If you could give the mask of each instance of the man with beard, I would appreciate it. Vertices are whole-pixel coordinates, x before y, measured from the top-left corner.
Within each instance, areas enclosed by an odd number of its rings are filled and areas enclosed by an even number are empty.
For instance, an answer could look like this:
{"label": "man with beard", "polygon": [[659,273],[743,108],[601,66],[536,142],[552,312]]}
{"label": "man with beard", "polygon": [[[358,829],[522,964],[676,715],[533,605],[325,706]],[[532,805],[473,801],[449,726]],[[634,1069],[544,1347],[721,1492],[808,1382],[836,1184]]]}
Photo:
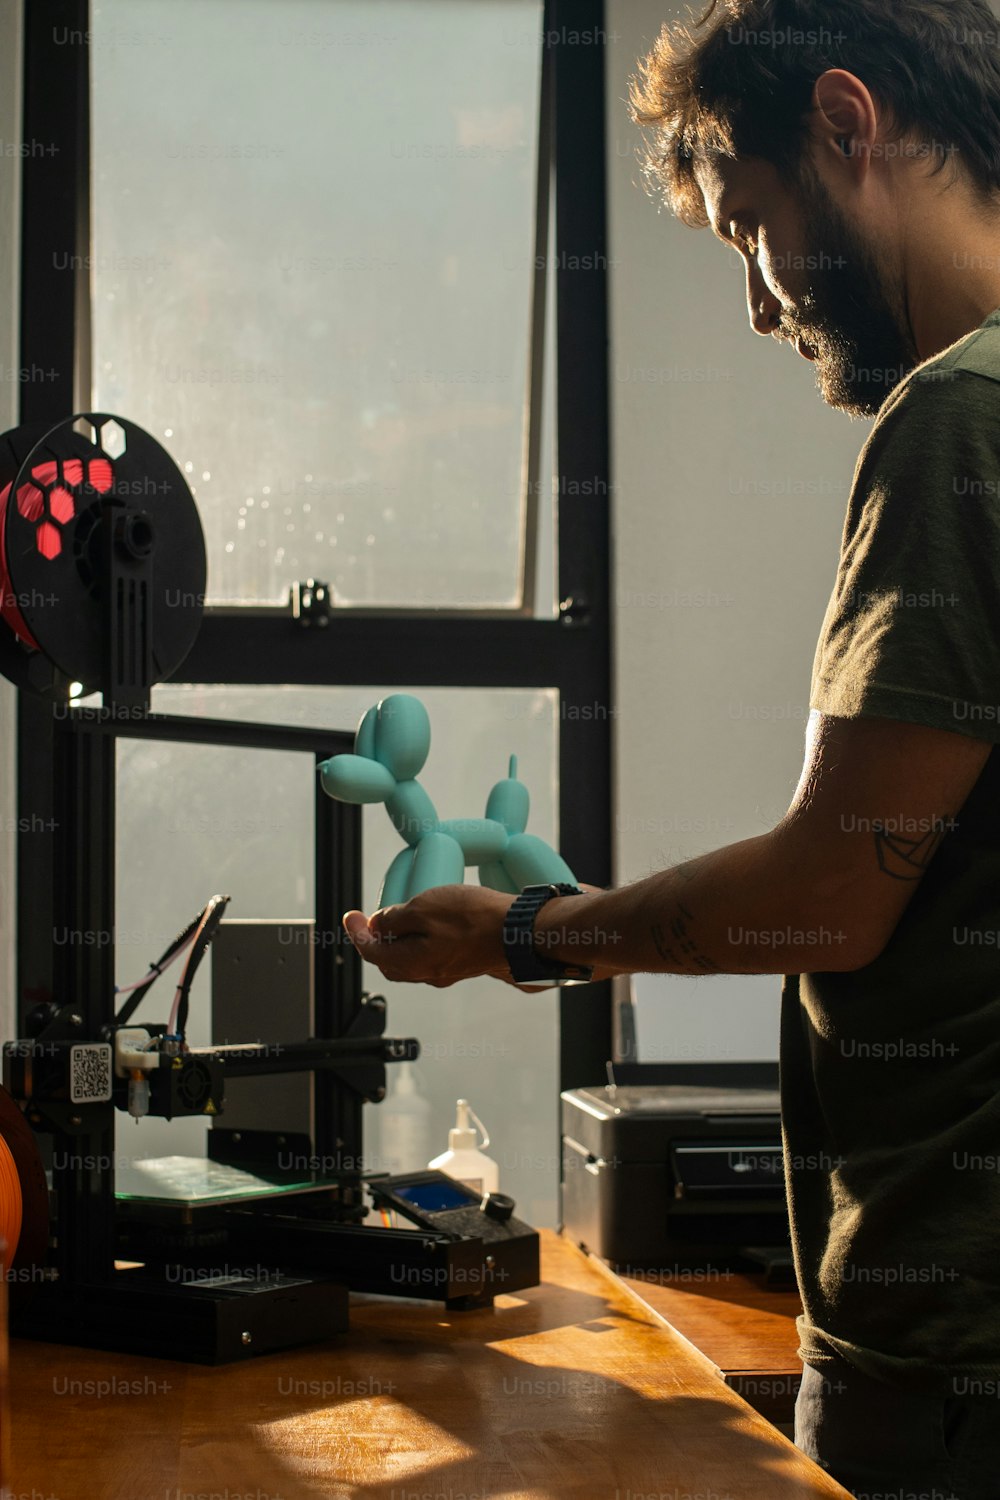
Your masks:
{"label": "man with beard", "polygon": [[345,914],[350,938],[390,978],[446,985],[479,973],[516,981],[645,971],[784,974],[781,1043],[782,1104],[792,1244],[804,1311],[798,1323],[805,1373],[796,1411],[796,1442],[857,1495],[992,1500],[1000,1493],[1000,545],[1000,57],[995,16],[982,0],[724,0],[692,30],[666,26],[633,84],[632,114],[650,133],[649,178],[671,208],[692,226],[709,226],[744,258],[750,323],[813,361],[823,399],[848,413],[878,416],[855,470],[838,573],[814,661],[804,769],[789,811],[772,831],[613,891],[532,889],[517,899],[484,889],[445,887],[372,915]]}

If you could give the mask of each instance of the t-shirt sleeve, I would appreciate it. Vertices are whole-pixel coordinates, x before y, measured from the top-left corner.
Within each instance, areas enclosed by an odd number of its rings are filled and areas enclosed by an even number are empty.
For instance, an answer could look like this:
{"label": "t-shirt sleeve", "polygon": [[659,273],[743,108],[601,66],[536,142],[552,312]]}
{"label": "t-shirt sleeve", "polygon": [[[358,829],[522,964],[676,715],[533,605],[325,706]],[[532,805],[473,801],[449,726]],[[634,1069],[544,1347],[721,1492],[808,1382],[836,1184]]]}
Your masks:
{"label": "t-shirt sleeve", "polygon": [[809,706],[826,714],[845,717],[874,716],[914,722],[1000,743],[1000,382],[966,370],[914,376],[878,421],[859,460],[849,506],[836,585],[824,621],[814,664]]}

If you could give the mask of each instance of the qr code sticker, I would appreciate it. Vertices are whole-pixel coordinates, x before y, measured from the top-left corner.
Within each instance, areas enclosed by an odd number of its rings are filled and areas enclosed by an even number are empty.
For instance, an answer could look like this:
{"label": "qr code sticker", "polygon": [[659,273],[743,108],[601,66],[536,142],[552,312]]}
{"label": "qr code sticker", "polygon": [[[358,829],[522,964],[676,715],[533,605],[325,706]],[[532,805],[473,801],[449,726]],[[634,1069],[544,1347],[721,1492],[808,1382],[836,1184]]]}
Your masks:
{"label": "qr code sticker", "polygon": [[112,1095],[112,1050],[109,1044],[78,1044],[70,1048],[70,1099],[73,1104],[110,1101]]}

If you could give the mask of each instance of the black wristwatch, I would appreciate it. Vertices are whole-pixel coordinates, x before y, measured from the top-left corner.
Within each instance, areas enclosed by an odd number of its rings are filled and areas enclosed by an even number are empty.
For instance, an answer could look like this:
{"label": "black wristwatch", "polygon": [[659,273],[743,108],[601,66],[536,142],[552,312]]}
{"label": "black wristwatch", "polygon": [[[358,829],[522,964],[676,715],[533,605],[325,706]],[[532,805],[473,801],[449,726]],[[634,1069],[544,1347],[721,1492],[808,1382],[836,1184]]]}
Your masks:
{"label": "black wristwatch", "polygon": [[593,967],[563,963],[541,955],[534,946],[534,922],[538,911],[548,900],[559,896],[584,894],[578,886],[563,883],[525,886],[505,914],[503,929],[503,944],[511,975],[516,983],[553,982],[587,982],[593,978]]}

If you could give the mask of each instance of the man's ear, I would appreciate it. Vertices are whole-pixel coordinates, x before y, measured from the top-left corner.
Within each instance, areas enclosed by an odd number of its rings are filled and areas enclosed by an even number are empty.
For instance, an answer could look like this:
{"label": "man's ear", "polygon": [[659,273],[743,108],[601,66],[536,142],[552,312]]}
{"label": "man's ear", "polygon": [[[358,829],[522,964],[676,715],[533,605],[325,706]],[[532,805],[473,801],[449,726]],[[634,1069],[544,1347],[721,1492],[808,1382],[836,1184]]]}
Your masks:
{"label": "man's ear", "polygon": [[822,159],[827,154],[856,164],[859,169],[868,169],[878,137],[878,114],[873,98],[865,84],[853,74],[843,69],[829,69],[818,78],[813,88],[811,128],[816,149]]}

